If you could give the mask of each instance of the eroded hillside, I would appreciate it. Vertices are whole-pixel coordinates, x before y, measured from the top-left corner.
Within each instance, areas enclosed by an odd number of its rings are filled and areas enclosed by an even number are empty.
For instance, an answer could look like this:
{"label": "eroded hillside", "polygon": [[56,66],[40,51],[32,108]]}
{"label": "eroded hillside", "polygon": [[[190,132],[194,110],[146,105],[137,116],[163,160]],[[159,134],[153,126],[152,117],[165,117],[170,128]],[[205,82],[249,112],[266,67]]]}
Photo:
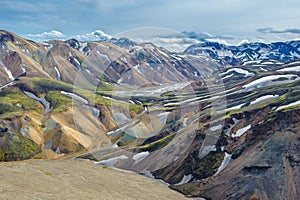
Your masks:
{"label": "eroded hillside", "polygon": [[300,195],[298,179],[299,173],[299,118],[300,94],[299,61],[276,60],[253,57],[234,66],[222,66],[216,63],[213,58],[196,55],[171,53],[152,44],[132,44],[128,46],[117,46],[118,42],[101,41],[84,43],[76,40],[60,41],[51,41],[41,44],[26,40],[6,31],[1,31],[1,60],[0,65],[2,85],[0,92],[0,116],[1,128],[0,140],[2,155],[1,160],[19,160],[33,157],[59,159],[66,157],[79,157],[94,160],[98,164],[129,170],[156,179],[189,196],[203,197],[208,199],[297,199]]}

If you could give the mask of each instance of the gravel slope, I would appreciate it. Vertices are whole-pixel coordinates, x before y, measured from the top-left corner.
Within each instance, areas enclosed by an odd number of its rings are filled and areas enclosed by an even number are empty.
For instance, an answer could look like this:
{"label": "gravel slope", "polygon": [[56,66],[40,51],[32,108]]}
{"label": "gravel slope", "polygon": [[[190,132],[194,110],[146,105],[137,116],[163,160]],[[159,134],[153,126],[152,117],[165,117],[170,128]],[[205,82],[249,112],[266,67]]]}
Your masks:
{"label": "gravel slope", "polygon": [[184,196],[155,181],[145,177],[128,172],[120,171],[105,167],[96,165],[89,161],[85,160],[72,160],[54,161],[32,160],[17,162],[0,163],[0,199],[40,199],[54,199],[58,200],[69,199],[149,199],[186,199]]}

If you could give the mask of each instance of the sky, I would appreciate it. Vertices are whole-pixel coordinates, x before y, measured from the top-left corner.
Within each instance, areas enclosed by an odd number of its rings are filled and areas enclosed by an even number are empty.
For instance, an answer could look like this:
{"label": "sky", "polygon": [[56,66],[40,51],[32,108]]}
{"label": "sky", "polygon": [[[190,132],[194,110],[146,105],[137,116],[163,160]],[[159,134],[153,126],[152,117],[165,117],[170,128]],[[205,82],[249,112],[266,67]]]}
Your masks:
{"label": "sky", "polygon": [[300,38],[300,0],[202,0],[103,0],[74,0],[70,1],[54,0],[0,0],[0,29],[11,31],[17,34],[31,39],[42,40],[57,38],[64,38],[76,36],[81,37],[88,37],[93,31],[100,30],[111,35],[138,28],[149,27],[159,27],[181,32],[184,31],[193,31],[197,33],[208,33],[214,36],[225,39],[232,37],[241,39],[261,39],[272,38],[272,40],[284,40]]}

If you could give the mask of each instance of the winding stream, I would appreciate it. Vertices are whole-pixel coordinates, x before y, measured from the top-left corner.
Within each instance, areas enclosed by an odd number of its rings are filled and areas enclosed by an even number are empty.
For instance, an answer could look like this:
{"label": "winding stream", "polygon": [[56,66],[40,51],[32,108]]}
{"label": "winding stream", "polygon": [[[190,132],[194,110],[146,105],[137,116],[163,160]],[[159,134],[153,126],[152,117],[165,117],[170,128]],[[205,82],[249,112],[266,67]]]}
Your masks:
{"label": "winding stream", "polygon": [[45,96],[44,96],[40,98],[35,95],[32,93],[27,91],[23,91],[26,95],[34,100],[39,102],[43,105],[44,109],[44,115],[45,115],[51,111],[50,104],[45,98]]}

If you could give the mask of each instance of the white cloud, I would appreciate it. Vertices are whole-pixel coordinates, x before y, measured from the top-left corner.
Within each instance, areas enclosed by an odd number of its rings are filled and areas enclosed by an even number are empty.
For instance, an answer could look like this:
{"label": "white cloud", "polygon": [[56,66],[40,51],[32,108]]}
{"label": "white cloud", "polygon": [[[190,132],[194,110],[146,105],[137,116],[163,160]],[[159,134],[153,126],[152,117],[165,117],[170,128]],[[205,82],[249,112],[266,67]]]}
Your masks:
{"label": "white cloud", "polygon": [[160,37],[155,37],[157,38],[153,38],[152,42],[157,45],[165,48],[170,51],[177,52],[181,52],[185,50],[185,49],[191,45],[199,43],[199,41],[195,39],[187,38],[176,38],[172,37],[168,38],[164,37],[158,38]]}
{"label": "white cloud", "polygon": [[298,28],[287,28],[282,30],[278,30],[273,28],[268,27],[266,28],[261,28],[257,29],[258,32],[267,34],[269,33],[282,34],[287,33],[296,34],[300,34],[300,29]]}
{"label": "white cloud", "polygon": [[158,36],[151,39],[140,39],[134,38],[136,39],[129,38],[132,40],[138,43],[152,43],[159,47],[162,47],[172,52],[181,52],[191,45],[199,43],[199,41],[195,39],[185,38],[173,38],[175,37],[166,38],[165,36],[161,37]]}
{"label": "white cloud", "polygon": [[111,39],[112,37],[112,36],[107,34],[101,30],[95,30],[97,31],[93,31],[93,32],[81,35],[76,35],[71,37],[75,39],[76,39],[80,41],[91,41],[102,40]]}
{"label": "white cloud", "polygon": [[235,45],[240,46],[241,46],[241,45],[250,43],[251,42],[247,39],[244,39],[241,41],[237,44]]}
{"label": "white cloud", "polygon": [[106,33],[101,30],[97,30],[92,32],[80,35],[75,35],[70,37],[56,30],[51,30],[51,31],[38,34],[27,34],[26,37],[39,41],[45,40],[58,39],[62,40],[67,39],[76,39],[80,41],[91,41],[104,40],[111,39],[112,37],[112,36]]}
{"label": "white cloud", "polygon": [[51,39],[62,39],[66,37],[64,34],[56,30],[52,30],[49,32],[45,32],[38,34],[27,34],[26,36],[30,38],[41,40],[46,39],[44,40]]}
{"label": "white cloud", "polygon": [[229,46],[227,45],[229,45],[226,40],[224,40],[216,38],[212,38],[210,39],[206,39],[206,41],[213,42],[225,45]]}
{"label": "white cloud", "polygon": [[114,35],[115,38],[118,38],[125,37],[138,43],[149,43],[149,42],[154,44],[157,46],[162,47],[170,51],[176,52],[180,52],[183,51],[189,46],[200,42],[197,39],[193,38],[188,38],[186,35],[174,30],[165,28],[157,27],[143,27],[145,28],[130,29],[132,30],[125,31],[118,34]]}

